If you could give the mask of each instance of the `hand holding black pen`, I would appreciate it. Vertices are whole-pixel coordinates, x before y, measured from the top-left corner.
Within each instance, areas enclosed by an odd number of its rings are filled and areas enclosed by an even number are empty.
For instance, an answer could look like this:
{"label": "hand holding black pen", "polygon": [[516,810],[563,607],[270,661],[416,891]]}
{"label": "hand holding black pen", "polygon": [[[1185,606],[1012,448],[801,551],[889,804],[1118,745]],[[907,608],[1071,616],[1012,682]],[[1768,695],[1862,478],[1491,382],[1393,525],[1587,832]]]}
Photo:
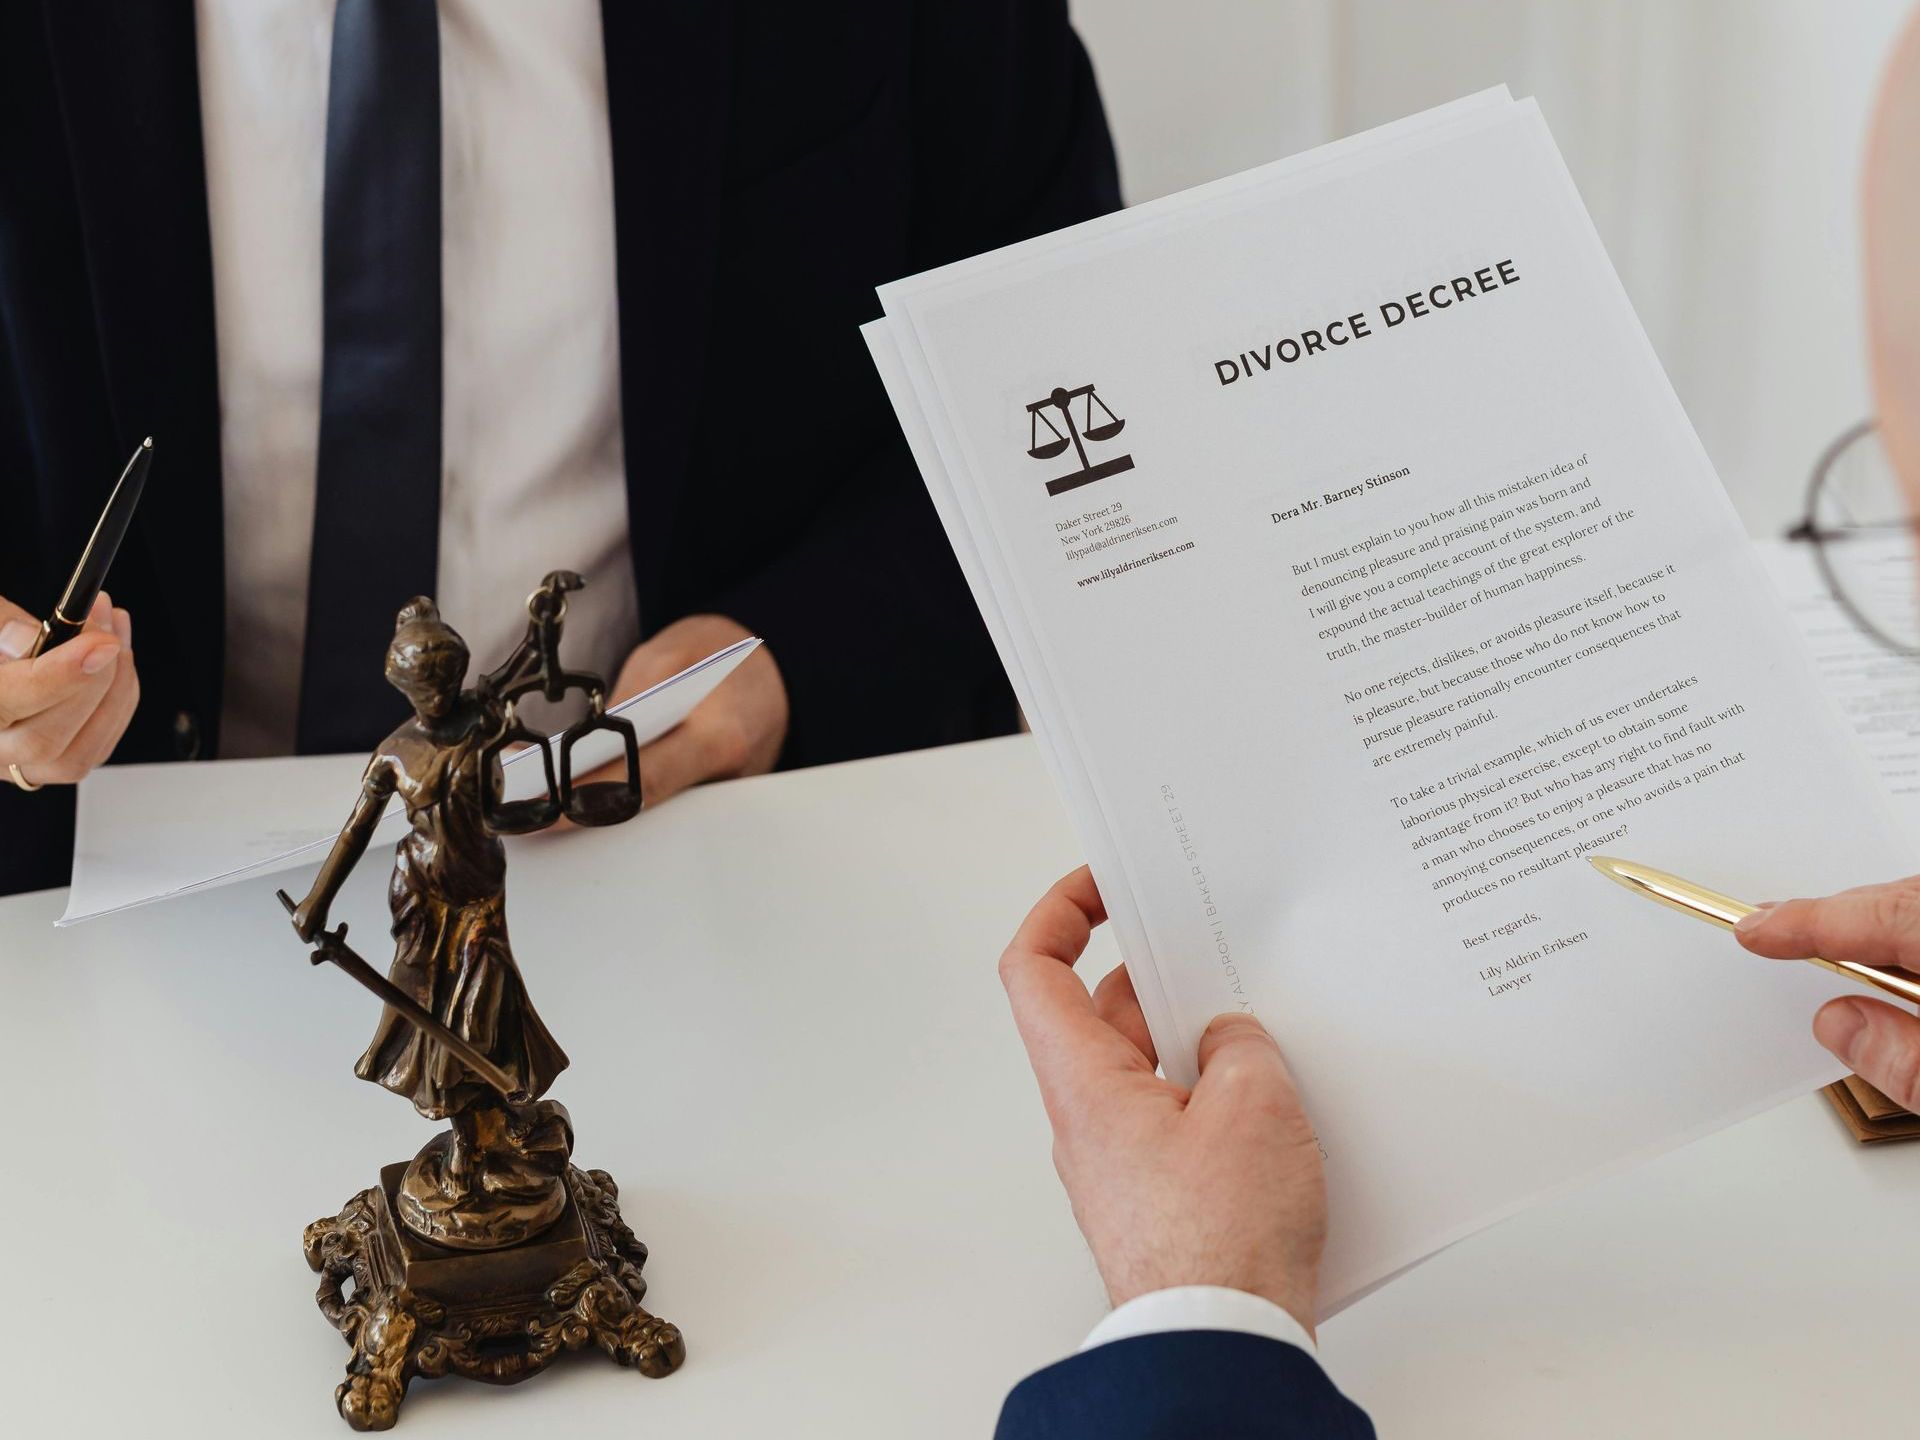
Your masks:
{"label": "hand holding black pen", "polygon": [[42,621],[0,597],[0,779],[23,791],[76,782],[113,752],[138,703],[138,680],[131,653],[131,620],[125,611],[114,609],[104,590],[104,580],[129,526],[151,463],[152,440],[143,441],[122,473],[68,583],[51,615]]}

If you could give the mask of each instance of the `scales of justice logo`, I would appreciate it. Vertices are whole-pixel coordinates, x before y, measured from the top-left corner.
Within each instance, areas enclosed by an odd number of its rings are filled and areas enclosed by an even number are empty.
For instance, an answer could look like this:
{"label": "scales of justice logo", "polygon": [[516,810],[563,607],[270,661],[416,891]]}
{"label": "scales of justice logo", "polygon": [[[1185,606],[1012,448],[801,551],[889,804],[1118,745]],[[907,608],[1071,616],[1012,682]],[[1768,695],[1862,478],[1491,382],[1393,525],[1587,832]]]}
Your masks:
{"label": "scales of justice logo", "polygon": [[[1056,388],[1047,396],[1026,406],[1030,419],[1030,447],[1027,453],[1036,460],[1052,460],[1072,445],[1081,468],[1046,483],[1048,495],[1059,494],[1135,468],[1131,454],[1122,454],[1095,463],[1089,459],[1085,442],[1105,443],[1119,435],[1126,422],[1095,395],[1095,386],[1089,384],[1072,389]],[[1072,405],[1084,401],[1082,414],[1077,424]],[[1041,439],[1038,432],[1043,425],[1049,432],[1049,438]],[[1051,412],[1056,412],[1064,427],[1064,433]],[[1095,421],[1096,407],[1103,419]]]}

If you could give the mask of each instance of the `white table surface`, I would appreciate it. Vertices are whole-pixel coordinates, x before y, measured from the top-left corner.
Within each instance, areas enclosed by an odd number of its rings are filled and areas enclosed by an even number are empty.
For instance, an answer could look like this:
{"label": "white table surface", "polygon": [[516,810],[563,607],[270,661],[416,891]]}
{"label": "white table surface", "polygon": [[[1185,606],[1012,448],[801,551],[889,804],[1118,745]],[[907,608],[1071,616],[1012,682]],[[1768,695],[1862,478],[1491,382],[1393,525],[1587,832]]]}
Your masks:
{"label": "white table surface", "polygon": [[[994,974],[997,953],[1030,902],[1078,853],[1028,740],[1016,739],[710,787],[617,830],[515,842],[509,871],[513,937],[538,1006],[575,1062],[553,1093],[573,1111],[578,1162],[614,1173],[628,1218],[652,1248],[650,1306],[685,1329],[690,1357],[681,1373],[654,1382],[584,1353],[513,1389],[415,1381],[399,1429],[416,1437],[557,1432],[657,1436],[986,1437],[1007,1387],[1075,1346],[1102,1308],[1101,1291],[1051,1171],[1045,1125]],[[58,932],[59,892],[0,900],[0,1049],[9,1082],[0,1191],[0,1364],[9,1434],[342,1436],[331,1398],[348,1350],[315,1309],[299,1232],[425,1142],[431,1127],[349,1069],[376,1022],[375,1002],[335,971],[310,969],[271,894],[279,876]],[[1920,1287],[1920,1145],[1865,1150],[1811,1097],[1464,1241],[1323,1326],[1323,1359],[1390,1437],[1890,1436],[1920,1424],[1909,1385]],[[382,959],[384,857],[371,855],[334,911]]]}

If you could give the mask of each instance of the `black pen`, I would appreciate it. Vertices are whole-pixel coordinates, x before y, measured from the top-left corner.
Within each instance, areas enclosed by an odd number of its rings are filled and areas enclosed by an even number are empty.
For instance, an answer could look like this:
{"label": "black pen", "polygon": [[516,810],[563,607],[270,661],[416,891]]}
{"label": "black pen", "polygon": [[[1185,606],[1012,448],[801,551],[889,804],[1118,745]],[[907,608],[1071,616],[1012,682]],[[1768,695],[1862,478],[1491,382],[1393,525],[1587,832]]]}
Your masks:
{"label": "black pen", "polygon": [[26,658],[32,658],[81,633],[126,534],[146,481],[153,450],[153,440],[148,436],[135,451],[116,484],[62,596],[51,615],[44,622]]}

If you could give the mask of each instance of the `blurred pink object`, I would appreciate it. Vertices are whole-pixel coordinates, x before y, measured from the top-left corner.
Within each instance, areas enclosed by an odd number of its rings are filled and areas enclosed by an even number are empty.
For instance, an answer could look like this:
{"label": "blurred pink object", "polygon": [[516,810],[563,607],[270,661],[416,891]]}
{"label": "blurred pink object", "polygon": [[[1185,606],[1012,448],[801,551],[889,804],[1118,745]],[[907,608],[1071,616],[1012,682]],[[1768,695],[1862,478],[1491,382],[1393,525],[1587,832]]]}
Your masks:
{"label": "blurred pink object", "polygon": [[1895,46],[1882,83],[1871,132],[1864,176],[1867,320],[1876,407],[1883,444],[1916,509],[1920,514],[1920,12],[1918,8]]}

